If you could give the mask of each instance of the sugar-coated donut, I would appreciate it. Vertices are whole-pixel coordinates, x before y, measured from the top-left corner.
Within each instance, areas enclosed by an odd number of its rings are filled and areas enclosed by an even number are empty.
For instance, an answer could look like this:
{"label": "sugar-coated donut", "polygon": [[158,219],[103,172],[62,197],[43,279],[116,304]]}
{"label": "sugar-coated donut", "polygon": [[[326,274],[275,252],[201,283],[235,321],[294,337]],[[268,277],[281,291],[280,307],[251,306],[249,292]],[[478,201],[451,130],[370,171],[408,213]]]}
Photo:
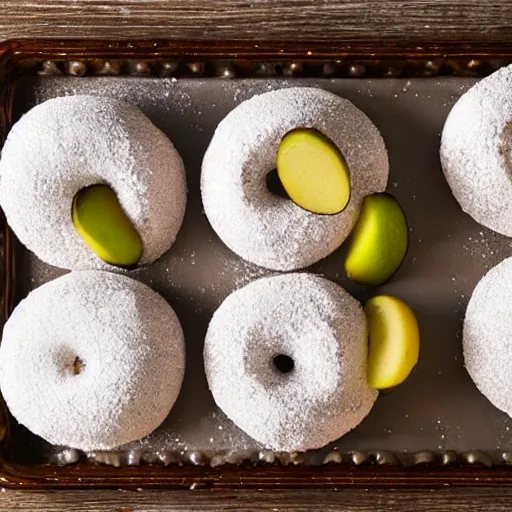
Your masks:
{"label": "sugar-coated donut", "polygon": [[[206,215],[213,228],[225,244],[240,257],[261,266],[276,270],[292,270],[306,267],[327,256],[340,246],[350,232],[357,218],[361,201],[365,195],[385,191],[389,167],[385,144],[378,130],[368,117],[349,101],[326,91],[314,88],[288,88],[261,94],[243,102],[227,115],[217,128],[203,160],[201,179],[202,198]],[[344,211],[335,215],[319,215],[305,211],[291,201],[273,194],[266,187],[266,175],[276,167],[276,155],[279,144],[284,135],[296,128],[315,128],[332,140],[344,156],[350,170],[351,198]]]}
{"label": "sugar-coated donut", "polygon": [[100,271],[78,271],[65,275],[34,290],[18,305],[5,325],[0,350],[0,389],[13,416],[30,430],[53,444],[64,445],[84,450],[110,449],[145,436],[158,427],[167,416],[178,395],[184,375],[185,359],[184,339],[180,323],[173,310],[163,298],[144,284],[124,276]]}
{"label": "sugar-coated donut", "polygon": [[464,211],[482,225],[507,236],[512,236],[512,66],[501,69],[476,84],[460,98],[452,109],[446,121],[442,135],[440,154],[443,171],[454,196]]}
{"label": "sugar-coated donut", "polygon": [[512,416],[512,388],[511,384],[512,356],[511,344],[512,334],[512,325],[510,321],[512,314],[512,258],[508,258],[493,268],[479,281],[470,299],[465,316],[463,332],[463,347],[464,359],[466,368],[477,387],[494,406]]}
{"label": "sugar-coated donut", "polygon": [[70,269],[94,269],[115,270],[116,268],[102,261],[87,247],[74,228],[71,215],[73,198],[80,189],[98,183],[108,184],[115,192],[122,207],[141,237],[143,244],[143,252],[139,265],[151,263],[167,251],[174,241],[183,220],[186,202],[186,186],[183,162],[170,140],[135,106],[110,98],[77,95],[52,99],[34,107],[14,125],[3,148],[0,163],[0,203],[6,215],[8,223],[22,243],[48,264]]}
{"label": "sugar-coated donut", "polygon": [[218,406],[236,425],[265,447],[276,451],[302,451],[321,447],[338,438],[357,426],[370,411],[377,396],[377,391],[369,387],[366,380],[367,356],[367,325],[365,315],[359,303],[337,284],[311,274],[289,274],[257,280],[229,295],[215,313],[208,328],[204,350],[205,369],[210,389]]}

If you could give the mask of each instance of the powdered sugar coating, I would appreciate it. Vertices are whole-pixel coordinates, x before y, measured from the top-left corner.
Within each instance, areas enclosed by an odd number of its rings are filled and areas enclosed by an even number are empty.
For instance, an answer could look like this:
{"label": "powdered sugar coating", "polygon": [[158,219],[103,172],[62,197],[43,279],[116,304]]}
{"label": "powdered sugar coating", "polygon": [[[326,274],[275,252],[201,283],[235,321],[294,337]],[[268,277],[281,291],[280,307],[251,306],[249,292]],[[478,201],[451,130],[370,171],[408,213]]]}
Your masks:
{"label": "powdered sugar coating", "polygon": [[490,270],[479,282],[475,289],[469,302],[464,321],[463,338],[464,359],[466,368],[479,390],[483,393],[494,406],[512,416],[512,391],[511,380],[512,356],[512,326],[510,322],[512,315],[512,258],[508,258]]}
{"label": "powdered sugar coating", "polygon": [[[279,451],[302,451],[321,447],[338,438],[357,426],[371,410],[378,393],[366,383],[367,331],[366,319],[360,304],[339,286],[323,278],[310,274],[286,274],[257,280],[229,295],[212,317],[206,336],[204,351],[205,369],[210,389],[217,404],[236,425],[267,448]],[[278,353],[292,357],[295,367],[290,373],[279,373],[272,360]]]}
{"label": "powdered sugar coating", "polygon": [[143,252],[140,264],[150,263],[167,251],[174,241],[183,220],[186,202],[186,184],[182,159],[170,141],[138,108],[114,99],[78,95],[52,99],[34,107],[14,125],[3,148],[0,163],[0,202],[9,224],[21,242],[47,263],[67,269],[95,269],[116,270],[116,268],[102,261],[87,247],[74,228],[71,214],[73,198],[80,189],[98,183],[106,183],[113,188],[123,209],[141,236],[143,243]]}
{"label": "powdered sugar coating", "polygon": [[[88,450],[110,449],[145,436],[158,427],[167,416],[178,395],[184,375],[185,359],[184,339],[180,323],[173,310],[163,298],[144,284],[124,276],[98,271],[79,271],[65,275],[34,290],[18,305],[5,325],[0,352],[0,388],[10,410],[16,419],[30,430],[53,444]],[[74,374],[74,363],[77,356],[84,366],[79,374]]]}
{"label": "powdered sugar coating", "polygon": [[512,66],[501,69],[476,84],[460,98],[451,111],[446,121],[442,135],[440,154],[444,174],[453,193],[463,210],[481,224],[506,236],[512,236],[512,132],[510,128],[512,121]]}
{"label": "powdered sugar coating", "polygon": [[[389,168],[385,144],[375,125],[349,101],[324,90],[313,88],[287,88],[258,95],[242,103],[227,115],[218,127],[203,159],[201,181],[202,196],[205,212],[213,228],[228,247],[244,259],[261,266],[276,270],[294,270],[308,266],[325,257],[338,248],[350,232],[357,218],[361,201],[365,195],[385,191]],[[315,128],[331,139],[338,147],[348,163],[351,181],[351,198],[345,210],[337,215],[318,215],[303,210],[291,201],[272,194],[266,187],[266,175],[275,168],[277,149],[284,135],[295,128]]]}

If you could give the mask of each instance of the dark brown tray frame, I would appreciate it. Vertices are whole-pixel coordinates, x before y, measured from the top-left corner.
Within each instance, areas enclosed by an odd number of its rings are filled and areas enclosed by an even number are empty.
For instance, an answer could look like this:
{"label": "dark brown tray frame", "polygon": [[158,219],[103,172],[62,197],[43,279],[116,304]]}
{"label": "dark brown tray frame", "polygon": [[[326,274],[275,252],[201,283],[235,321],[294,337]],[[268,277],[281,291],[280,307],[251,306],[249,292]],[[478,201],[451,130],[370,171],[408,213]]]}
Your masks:
{"label": "dark brown tray frame", "polygon": [[[463,76],[484,76],[504,65],[512,63],[512,44],[428,44],[415,45],[337,42],[333,44],[262,42],[127,41],[79,41],[27,40],[0,44],[0,140],[2,144],[11,125],[13,91],[16,78],[29,74],[88,76],[122,75],[176,77],[191,76],[248,77],[263,76],[371,77],[428,76],[452,75]],[[366,487],[436,487],[450,485],[467,486],[512,485],[512,453],[503,453],[499,463],[493,464],[487,454],[477,451],[463,454],[423,452],[400,458],[388,452],[340,454],[338,461],[317,466],[302,465],[299,458],[293,463],[225,465],[215,468],[205,464],[151,465],[115,468],[83,461],[67,466],[46,465],[28,466],[11,462],[9,455],[11,418],[0,397],[0,486],[31,489],[84,487],[111,488],[203,488],[223,489],[246,488],[336,488],[345,486]],[[14,238],[0,211],[0,321],[2,326],[12,310],[16,278],[14,262]]]}

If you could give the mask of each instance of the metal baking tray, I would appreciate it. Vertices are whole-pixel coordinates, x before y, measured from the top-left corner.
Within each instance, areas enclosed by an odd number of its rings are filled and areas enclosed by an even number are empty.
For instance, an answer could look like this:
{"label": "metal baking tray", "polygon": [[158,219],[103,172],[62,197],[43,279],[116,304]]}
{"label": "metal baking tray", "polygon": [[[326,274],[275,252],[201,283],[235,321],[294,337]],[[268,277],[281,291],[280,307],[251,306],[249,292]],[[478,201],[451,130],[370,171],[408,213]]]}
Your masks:
{"label": "metal baking tray", "polygon": [[[512,419],[492,406],[478,391],[464,369],[461,348],[461,324],[472,289],[487,270],[512,253],[512,241],[477,224],[458,207],[441,172],[438,153],[440,134],[447,114],[459,96],[480,78],[512,60],[504,49],[459,48],[379,49],[304,46],[255,48],[238,42],[210,47],[183,43],[67,43],[30,42],[6,44],[0,58],[1,97],[0,130],[4,138],[13,122],[35,104],[55,96],[84,93],[112,96],[137,104],[172,140],[185,161],[189,191],[186,218],[173,248],[154,264],[129,273],[163,295],[176,311],[184,327],[187,349],[187,369],[180,397],[164,424],[147,438],[109,452],[84,453],[64,447],[51,446],[16,423],[4,407],[0,416],[0,485],[16,487],[190,487],[194,488],[388,486],[420,485],[425,486],[512,483],[511,461]],[[343,273],[343,248],[307,269],[339,283],[361,301],[385,292],[405,299],[417,313],[422,339],[420,362],[409,379],[394,390],[381,393],[369,416],[354,431],[322,449],[304,453],[274,453],[264,449],[237,428],[218,410],[209,392],[203,368],[202,343],[210,317],[229,292],[271,272],[241,260],[219,240],[202,211],[199,186],[201,160],[218,122],[241,101],[261,92],[289,86],[320,87],[347,98],[367,114],[381,131],[389,152],[391,170],[388,190],[400,200],[410,224],[410,248],[405,262],[390,282],[381,287],[366,287],[350,282]],[[18,243],[2,218],[0,294],[3,323],[16,303],[34,288],[66,272],[43,263]]]}

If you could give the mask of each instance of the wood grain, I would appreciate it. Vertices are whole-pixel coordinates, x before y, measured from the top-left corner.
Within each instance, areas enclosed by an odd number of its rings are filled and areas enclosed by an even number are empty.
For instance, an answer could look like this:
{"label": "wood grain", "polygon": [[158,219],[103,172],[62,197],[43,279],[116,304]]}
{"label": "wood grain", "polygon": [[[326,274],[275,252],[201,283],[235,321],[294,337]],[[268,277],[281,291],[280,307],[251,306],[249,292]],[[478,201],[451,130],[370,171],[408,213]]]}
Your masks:
{"label": "wood grain", "polygon": [[273,40],[329,41],[333,40],[372,41],[377,40],[438,41],[512,41],[512,11],[507,0],[411,0],[407,1],[385,0],[352,1],[344,0],[97,0],[30,0],[8,1],[0,1],[0,39],[25,38],[67,38],[80,37],[109,39],[130,38]]}
{"label": "wood grain", "polygon": [[509,512],[512,507],[512,490],[483,489],[476,490],[448,489],[435,490],[399,491],[360,490],[322,491],[229,492],[218,493],[207,491],[143,491],[139,492],[107,491],[68,491],[40,492],[6,491],[0,498],[1,511],[52,512],[62,511],[71,512],[143,512],[182,511],[227,511],[248,512],[265,510],[278,511],[305,511],[322,510],[327,512],[342,510],[346,512],[412,512],[444,512],[448,510],[474,512]]}

